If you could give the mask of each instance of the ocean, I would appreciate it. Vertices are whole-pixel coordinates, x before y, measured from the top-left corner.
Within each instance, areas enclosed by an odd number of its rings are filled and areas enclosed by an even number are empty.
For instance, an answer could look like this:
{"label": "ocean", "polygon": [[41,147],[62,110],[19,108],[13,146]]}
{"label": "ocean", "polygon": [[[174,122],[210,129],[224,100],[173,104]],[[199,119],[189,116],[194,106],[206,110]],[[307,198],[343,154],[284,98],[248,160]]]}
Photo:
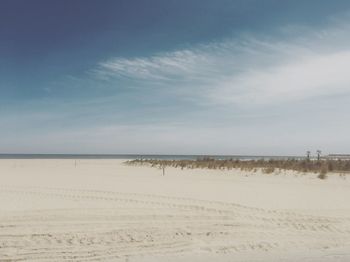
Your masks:
{"label": "ocean", "polygon": [[223,160],[226,159],[251,160],[255,160],[262,159],[266,160],[273,159],[279,160],[286,159],[302,159],[306,157],[302,156],[262,156],[256,155],[252,156],[248,155],[175,155],[141,154],[0,154],[0,159],[152,159],[175,160],[193,160],[206,157]]}

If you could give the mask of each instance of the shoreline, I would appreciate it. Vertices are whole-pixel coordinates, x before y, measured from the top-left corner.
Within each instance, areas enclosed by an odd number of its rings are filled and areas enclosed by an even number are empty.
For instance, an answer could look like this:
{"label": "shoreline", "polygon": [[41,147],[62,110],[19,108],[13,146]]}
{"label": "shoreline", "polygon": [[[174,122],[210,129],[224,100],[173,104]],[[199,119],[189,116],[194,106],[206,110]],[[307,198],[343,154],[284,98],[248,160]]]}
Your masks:
{"label": "shoreline", "polygon": [[238,159],[286,159],[290,158],[299,159],[306,158],[303,156],[287,156],[277,155],[273,156],[255,155],[209,155],[187,154],[6,154],[2,153],[4,154],[0,154],[0,159],[75,159],[73,158],[80,159],[142,159],[140,158],[147,159],[182,160],[194,160],[199,158],[208,157],[219,159],[231,159],[229,158]]}

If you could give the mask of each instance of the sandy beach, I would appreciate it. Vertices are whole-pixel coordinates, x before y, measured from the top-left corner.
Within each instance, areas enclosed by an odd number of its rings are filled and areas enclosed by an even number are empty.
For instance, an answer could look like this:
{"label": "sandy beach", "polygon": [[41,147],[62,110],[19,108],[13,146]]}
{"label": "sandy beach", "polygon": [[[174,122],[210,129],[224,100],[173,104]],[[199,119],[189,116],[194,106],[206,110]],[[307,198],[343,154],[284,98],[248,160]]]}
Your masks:
{"label": "sandy beach", "polygon": [[0,261],[127,261],[131,262],[174,261],[291,261],[350,261],[350,178],[333,174],[324,180],[318,179],[316,174],[305,175],[289,172],[271,174],[253,173],[232,170],[228,171],[166,168],[164,177],[160,169],[142,166],[128,166],[122,163],[126,160],[9,160],[0,160]]}

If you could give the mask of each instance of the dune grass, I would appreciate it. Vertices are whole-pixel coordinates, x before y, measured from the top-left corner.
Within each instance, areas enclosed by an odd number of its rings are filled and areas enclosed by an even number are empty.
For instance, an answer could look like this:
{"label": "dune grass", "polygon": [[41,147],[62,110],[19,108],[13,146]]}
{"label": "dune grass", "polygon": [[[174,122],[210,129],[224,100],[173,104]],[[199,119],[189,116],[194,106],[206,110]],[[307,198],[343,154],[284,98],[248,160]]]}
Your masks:
{"label": "dune grass", "polygon": [[293,171],[307,173],[307,172],[318,173],[320,179],[325,179],[328,172],[341,173],[345,173],[350,172],[350,160],[329,160],[323,159],[319,160],[293,159],[273,160],[275,159],[266,160],[262,159],[258,160],[247,160],[229,159],[221,160],[208,157],[193,160],[170,160],[148,159],[139,159],[127,161],[127,164],[132,165],[147,165],[160,168],[167,167],[172,167],[184,169],[184,168],[191,169],[197,168],[208,169],[220,169],[225,170],[236,169],[240,169],[244,171],[250,171],[255,172],[259,169],[261,169],[263,173],[270,174],[278,170],[291,170]]}

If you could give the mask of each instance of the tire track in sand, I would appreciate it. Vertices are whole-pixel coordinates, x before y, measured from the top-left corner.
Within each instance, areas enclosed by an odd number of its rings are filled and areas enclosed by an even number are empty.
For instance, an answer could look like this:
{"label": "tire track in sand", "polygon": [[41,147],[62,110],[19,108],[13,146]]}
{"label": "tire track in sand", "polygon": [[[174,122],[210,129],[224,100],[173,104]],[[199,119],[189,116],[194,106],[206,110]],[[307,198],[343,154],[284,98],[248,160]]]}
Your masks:
{"label": "tire track in sand", "polygon": [[158,255],[173,253],[202,252],[229,253],[259,251],[267,252],[271,250],[304,247],[317,249],[350,245],[350,235],[349,218],[338,218],[303,214],[296,211],[271,210],[244,206],[238,204],[145,194],[124,193],[105,191],[50,188],[36,188],[2,187],[0,189],[0,197],[13,197],[25,200],[30,199],[61,199],[77,202],[80,208],[72,209],[50,209],[31,211],[13,211],[0,214],[0,261],[111,261],[135,256]]}

